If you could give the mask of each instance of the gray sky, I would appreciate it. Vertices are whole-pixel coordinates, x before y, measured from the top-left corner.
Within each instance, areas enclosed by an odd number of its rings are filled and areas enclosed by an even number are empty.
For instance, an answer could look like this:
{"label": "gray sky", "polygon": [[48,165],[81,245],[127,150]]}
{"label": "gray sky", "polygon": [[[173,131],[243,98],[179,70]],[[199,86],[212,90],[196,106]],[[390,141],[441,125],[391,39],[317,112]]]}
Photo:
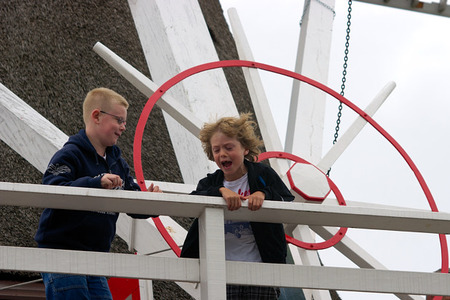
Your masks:
{"label": "gray sky", "polygon": [[[345,97],[363,109],[390,80],[398,85],[373,118],[404,148],[417,166],[429,187],[440,211],[450,212],[450,200],[446,189],[450,182],[450,161],[448,157],[449,142],[447,131],[450,125],[450,18],[429,15],[362,3],[353,1],[351,34]],[[415,208],[429,209],[427,201],[416,179],[404,160],[388,142],[370,126],[366,127],[332,168],[331,177],[347,200]],[[300,28],[299,24],[303,10],[303,1],[285,0],[281,1],[259,0],[221,0],[224,11],[231,7],[236,7],[256,61],[294,71]],[[360,244],[389,269],[432,272],[441,266],[440,246],[437,235],[348,229],[348,236]],[[261,71],[264,87],[270,103],[280,137],[284,142],[292,83],[289,79]],[[328,87],[340,92],[348,6],[347,1],[336,1]],[[332,144],[338,104],[335,99],[329,98],[327,104],[323,149],[325,154]],[[331,266],[354,267],[353,263],[333,249],[319,251],[325,265]],[[391,295],[340,292],[342,299],[399,299]],[[344,108],[341,124],[341,136],[357,116],[354,112]]]}

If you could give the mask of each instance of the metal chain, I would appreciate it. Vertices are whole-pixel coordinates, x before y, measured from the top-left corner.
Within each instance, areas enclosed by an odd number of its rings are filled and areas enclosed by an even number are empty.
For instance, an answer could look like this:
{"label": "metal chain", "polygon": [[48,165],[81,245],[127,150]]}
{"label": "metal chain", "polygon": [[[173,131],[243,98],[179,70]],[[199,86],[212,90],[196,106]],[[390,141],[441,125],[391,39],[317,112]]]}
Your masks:
{"label": "metal chain", "polygon": [[[345,45],[343,70],[342,75],[343,75],[342,80],[340,95],[344,96],[345,85],[346,81],[348,56],[349,51],[350,29],[351,24],[352,0],[349,0],[348,3],[347,27],[346,32],[346,41]],[[339,134],[341,120],[342,114],[342,110],[343,106],[341,102],[340,101],[338,108],[338,110],[335,130],[333,144],[334,145],[337,141]],[[328,176],[331,170],[331,169],[329,169],[327,173]]]}

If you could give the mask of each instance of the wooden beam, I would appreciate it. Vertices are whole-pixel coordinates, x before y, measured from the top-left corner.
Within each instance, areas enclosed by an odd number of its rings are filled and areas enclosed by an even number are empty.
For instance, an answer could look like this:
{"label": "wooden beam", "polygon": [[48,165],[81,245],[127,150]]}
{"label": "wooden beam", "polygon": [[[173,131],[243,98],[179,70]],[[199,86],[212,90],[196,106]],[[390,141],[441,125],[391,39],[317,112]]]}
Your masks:
{"label": "wooden beam", "polygon": [[442,0],[438,3],[434,2],[430,3],[421,1],[416,1],[419,2],[415,5],[411,5],[412,1],[410,0],[397,0],[393,1],[377,0],[357,0],[357,1],[370,4],[374,4],[383,6],[387,7],[400,9],[417,12],[446,17],[450,17],[450,5],[446,4],[449,1]]}
{"label": "wooden beam", "polygon": [[270,201],[265,201],[261,209],[257,211],[246,210],[247,203],[243,203],[242,208],[236,211],[227,211],[225,201],[220,197],[212,197],[141,192],[82,188],[42,185],[0,182],[0,205],[26,206],[81,210],[119,212],[147,214],[158,214],[185,217],[199,217],[206,207],[220,208],[224,209],[225,220],[243,220],[297,224],[346,227],[385,230],[450,234],[450,213],[415,210],[403,210],[376,208],[321,205],[305,203]]}
{"label": "wooden beam", "polygon": [[[293,83],[289,113],[285,146],[285,152],[293,153],[313,163],[317,163],[322,155],[323,132],[325,111],[325,105],[327,94],[296,79]],[[331,47],[335,0],[324,0],[322,1],[305,1],[305,5],[301,22],[301,28],[298,46],[298,52],[296,61],[295,72],[306,76],[326,85],[328,78],[328,73]]]}
{"label": "wooden beam", "polygon": [[[439,273],[433,273],[360,269],[333,267],[302,266],[292,265],[240,262],[226,261],[226,280],[227,284],[237,284],[321,289],[329,289],[351,291],[423,295],[427,294],[442,295],[450,295],[450,275]],[[79,274],[160,280],[175,280],[183,282],[200,282],[200,259],[192,259],[152,257],[139,255],[64,250],[0,246],[0,269],[33,272],[53,272],[73,274]]]}
{"label": "wooden beam", "polygon": [[[183,70],[208,62],[219,60],[200,7],[197,0],[184,0],[181,5],[179,0],[128,0],[129,5],[152,79],[159,86]],[[178,84],[168,93],[203,122],[211,121],[217,117],[239,115],[222,69],[219,69],[203,74],[195,75],[195,80],[186,80]],[[208,160],[203,152],[200,141],[169,116],[163,112],[177,159],[178,164],[185,183],[195,184],[206,174],[215,170],[217,166]],[[199,159],[192,160],[193,155]]]}
{"label": "wooden beam", "polygon": [[450,295],[450,278],[449,274],[397,271],[376,270],[368,269],[357,269],[337,267],[309,266],[286,265],[280,264],[257,264],[245,262],[234,262],[228,261],[226,266],[227,270],[227,283],[232,284],[243,284],[254,285],[307,288],[316,289],[330,289],[337,290],[384,293],[406,294],[423,295],[427,294],[436,295]]}
{"label": "wooden beam", "polygon": [[[359,115],[352,124],[327,153],[320,161],[316,166],[324,172],[328,171],[339,157],[347,148],[350,144],[364,127],[367,123],[367,121],[361,117]],[[396,85],[394,82],[389,82],[375,97],[372,101],[366,108],[364,111],[370,116],[374,115],[394,89]]]}
{"label": "wooden beam", "polygon": [[[264,89],[258,70],[251,68],[243,68],[243,72],[258,122],[266,151],[283,151],[284,149],[277,131],[276,126]],[[229,18],[237,48],[240,60],[254,61],[254,58],[243,28],[236,10],[235,8],[230,8],[228,11]],[[282,159],[271,160],[271,166],[276,170],[278,174],[285,174],[289,168],[289,163]]]}
{"label": "wooden beam", "polygon": [[[98,42],[94,45],[93,50],[141,92],[147,97],[150,98],[159,87],[159,86],[137,70],[104,45]],[[198,118],[189,110],[175,99],[168,95],[163,96],[156,104],[196,137],[199,135],[203,122]]]}
{"label": "wooden beam", "polygon": [[38,170],[44,172],[53,154],[62,147],[68,139],[67,135],[65,134],[26,103],[7,88],[0,83],[0,139],[4,142],[19,154]]}
{"label": "wooden beam", "polygon": [[201,292],[202,299],[221,299],[226,300],[226,279],[225,250],[224,227],[224,214],[222,209],[206,207],[201,215],[199,219],[199,241]]}
{"label": "wooden beam", "polygon": [[95,252],[51,249],[0,246],[0,269],[5,270],[10,270],[34,272],[48,272],[74,274],[85,274],[101,276],[107,276],[146,279],[169,280],[188,282],[198,282],[200,278],[199,273],[199,266],[198,259],[184,259],[125,254]]}

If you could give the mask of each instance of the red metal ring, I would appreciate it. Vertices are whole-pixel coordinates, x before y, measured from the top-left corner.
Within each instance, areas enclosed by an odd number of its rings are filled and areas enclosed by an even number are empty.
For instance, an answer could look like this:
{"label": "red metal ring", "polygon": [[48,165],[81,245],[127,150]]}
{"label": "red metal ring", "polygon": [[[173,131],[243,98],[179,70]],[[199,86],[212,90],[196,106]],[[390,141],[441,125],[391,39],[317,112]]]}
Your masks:
{"label": "red metal ring", "polygon": [[[259,154],[258,161],[265,160],[271,158],[277,158],[288,159],[297,163],[302,163],[311,165],[318,169],[327,179],[329,185],[331,189],[335,195],[338,201],[339,205],[346,206],[346,203],[341,193],[333,181],[315,166],[309,162],[295,155],[289,153],[276,151],[270,151]],[[339,242],[345,235],[347,231],[347,228],[341,227],[335,235],[331,238],[323,242],[317,243],[309,243],[301,241],[290,236],[286,234],[286,238],[287,242],[292,244],[298,247],[309,250],[320,250],[328,248],[333,246]]]}
{"label": "red metal ring", "polygon": [[[422,175],[412,160],[406,152],[393,137],[386,132],[381,126],[362,110],[350,101],[338,93],[324,85],[312,79],[294,72],[280,68],[256,62],[240,60],[226,60],[207,63],[190,68],[176,75],[164,83],[148,100],[140,116],[136,129],[134,143],[134,164],[136,177],[141,189],[146,190],[141,161],[141,151],[143,132],[150,113],[154,105],[164,93],[174,85],[188,77],[201,72],[217,68],[232,67],[241,67],[256,68],[286,76],[304,82],[325,92],[350,108],[363,118],[390,142],[403,158],[411,169],[416,177],[426,197],[430,207],[433,212],[438,212],[437,206],[431,193]],[[439,238],[441,247],[441,256],[442,260],[441,273],[448,273],[449,267],[448,250],[446,236],[443,234],[439,234]],[[178,256],[181,251],[162,225],[162,223],[156,226],[164,238],[169,245]]]}

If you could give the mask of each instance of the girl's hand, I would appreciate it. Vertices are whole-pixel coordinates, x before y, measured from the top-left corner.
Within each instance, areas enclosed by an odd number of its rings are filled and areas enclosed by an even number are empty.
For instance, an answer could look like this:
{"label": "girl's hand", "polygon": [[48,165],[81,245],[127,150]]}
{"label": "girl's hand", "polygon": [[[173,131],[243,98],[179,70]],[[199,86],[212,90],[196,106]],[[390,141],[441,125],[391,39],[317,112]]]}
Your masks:
{"label": "girl's hand", "polygon": [[222,196],[226,202],[227,204],[228,210],[232,211],[235,210],[239,209],[241,206],[242,197],[238,194],[224,187],[223,187],[218,190],[221,192]]}
{"label": "girl's hand", "polygon": [[265,194],[263,192],[259,191],[256,192],[246,197],[242,197],[246,200],[248,200],[248,209],[254,211],[259,210],[261,207],[263,203],[265,198]]}

